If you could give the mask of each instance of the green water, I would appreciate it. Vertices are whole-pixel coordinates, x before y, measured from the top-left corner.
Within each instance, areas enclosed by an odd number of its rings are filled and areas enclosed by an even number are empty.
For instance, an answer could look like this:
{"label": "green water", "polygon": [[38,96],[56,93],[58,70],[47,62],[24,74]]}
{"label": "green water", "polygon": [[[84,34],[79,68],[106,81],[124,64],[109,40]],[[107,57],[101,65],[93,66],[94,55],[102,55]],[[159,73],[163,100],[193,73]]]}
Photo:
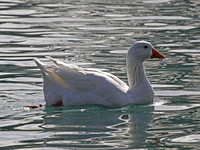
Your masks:
{"label": "green water", "polygon": [[[62,0],[0,0],[0,7],[0,149],[30,149],[34,150],[59,149],[199,149],[200,145],[200,38],[199,18],[200,6],[198,1],[189,0],[133,0]],[[148,78],[154,88],[156,95],[155,102],[149,105],[137,106],[130,106],[114,109],[110,109],[99,106],[65,107],[43,107],[38,109],[30,110],[23,106],[44,104],[42,89],[42,75],[31,58],[37,57],[46,62],[45,56],[51,56],[60,60],[87,68],[97,68],[112,73],[127,83],[125,60],[126,53],[130,46],[137,40],[145,40],[150,42],[168,58],[163,61],[148,60],[145,65]]]}

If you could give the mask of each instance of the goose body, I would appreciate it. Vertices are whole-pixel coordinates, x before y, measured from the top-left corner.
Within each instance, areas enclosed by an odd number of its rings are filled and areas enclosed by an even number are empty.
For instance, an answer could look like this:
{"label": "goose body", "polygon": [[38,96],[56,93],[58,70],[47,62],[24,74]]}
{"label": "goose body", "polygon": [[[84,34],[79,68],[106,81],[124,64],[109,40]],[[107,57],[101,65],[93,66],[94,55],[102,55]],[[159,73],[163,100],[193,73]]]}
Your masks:
{"label": "goose body", "polygon": [[129,86],[124,82],[117,77],[109,73],[105,72],[95,69],[87,69],[76,66],[75,65],[67,64],[49,57],[49,58],[55,65],[51,66],[47,66],[37,59],[34,59],[39,68],[40,68],[43,75],[44,84],[43,87],[45,100],[47,104],[52,106],[59,105],[69,106],[88,105],[103,105],[109,107],[121,107],[130,104],[142,104],[151,103],[154,98],[154,91],[147,78],[145,72],[143,65],[144,61],[149,58],[153,58],[164,59],[165,56],[153,48],[153,46],[149,43],[144,41],[140,41],[133,44],[127,54],[127,74],[128,78]]}

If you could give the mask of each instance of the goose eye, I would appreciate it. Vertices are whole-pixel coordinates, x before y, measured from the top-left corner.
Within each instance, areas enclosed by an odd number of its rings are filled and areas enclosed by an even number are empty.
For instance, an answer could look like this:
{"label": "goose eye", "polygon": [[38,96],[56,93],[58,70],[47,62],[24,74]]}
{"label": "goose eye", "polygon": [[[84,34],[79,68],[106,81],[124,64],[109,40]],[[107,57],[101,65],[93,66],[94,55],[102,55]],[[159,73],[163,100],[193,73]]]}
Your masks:
{"label": "goose eye", "polygon": [[149,46],[144,46],[145,49],[149,48],[147,47]]}

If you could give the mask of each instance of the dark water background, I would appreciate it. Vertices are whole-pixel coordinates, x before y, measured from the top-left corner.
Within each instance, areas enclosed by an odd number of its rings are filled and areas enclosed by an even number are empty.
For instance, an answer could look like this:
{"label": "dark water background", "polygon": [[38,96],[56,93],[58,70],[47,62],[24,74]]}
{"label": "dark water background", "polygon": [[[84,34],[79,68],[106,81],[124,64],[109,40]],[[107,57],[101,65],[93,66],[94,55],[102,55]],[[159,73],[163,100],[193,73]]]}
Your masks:
{"label": "dark water background", "polygon": [[[200,145],[200,26],[200,3],[196,0],[90,0],[0,0],[0,149],[55,149],[135,149],[145,148],[154,149],[198,149]],[[71,107],[46,107],[34,110],[28,110],[23,106],[44,104],[42,89],[42,77],[32,58],[37,57],[46,62],[45,56],[51,56],[63,61],[91,68],[97,68],[110,72],[127,82],[125,62],[125,55],[130,46],[137,40],[146,40],[152,43],[154,47],[166,55],[167,59],[163,61],[150,60],[145,64],[148,77],[153,86],[156,93],[155,103],[151,105],[137,106],[131,106],[115,109],[110,109],[97,106]]]}

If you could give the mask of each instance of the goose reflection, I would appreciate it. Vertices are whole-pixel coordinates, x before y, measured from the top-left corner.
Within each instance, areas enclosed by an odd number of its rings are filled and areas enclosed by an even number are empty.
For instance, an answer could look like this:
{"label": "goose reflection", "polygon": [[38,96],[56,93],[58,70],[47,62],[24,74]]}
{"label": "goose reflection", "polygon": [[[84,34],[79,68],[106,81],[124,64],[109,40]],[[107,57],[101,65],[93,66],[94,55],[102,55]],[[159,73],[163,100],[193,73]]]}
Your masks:
{"label": "goose reflection", "polygon": [[153,107],[145,106],[134,106],[126,107],[119,109],[108,109],[103,107],[95,106],[96,107],[73,108],[67,108],[63,107],[57,108],[48,107],[45,109],[46,115],[42,116],[44,121],[42,127],[44,130],[44,132],[52,132],[51,136],[50,136],[46,142],[46,144],[51,145],[59,145],[61,144],[66,147],[76,147],[83,146],[86,148],[135,148],[145,144],[148,136],[147,130],[149,126],[152,121]]}

